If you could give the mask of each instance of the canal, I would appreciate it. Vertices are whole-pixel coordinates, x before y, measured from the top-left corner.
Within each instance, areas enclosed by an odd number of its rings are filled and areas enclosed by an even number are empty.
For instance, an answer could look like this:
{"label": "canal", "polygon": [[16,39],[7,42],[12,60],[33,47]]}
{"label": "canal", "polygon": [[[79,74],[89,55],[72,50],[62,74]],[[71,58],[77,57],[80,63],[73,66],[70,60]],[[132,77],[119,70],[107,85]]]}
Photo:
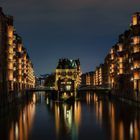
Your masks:
{"label": "canal", "polygon": [[102,94],[90,92],[86,92],[81,94],[79,100],[72,103],[61,103],[53,101],[48,99],[45,93],[41,92],[33,93],[31,100],[20,105],[20,107],[14,107],[10,109],[6,115],[1,115],[0,120],[0,140],[61,140],[120,140],[140,140],[140,110],[133,106],[123,102],[114,99],[110,99]]}

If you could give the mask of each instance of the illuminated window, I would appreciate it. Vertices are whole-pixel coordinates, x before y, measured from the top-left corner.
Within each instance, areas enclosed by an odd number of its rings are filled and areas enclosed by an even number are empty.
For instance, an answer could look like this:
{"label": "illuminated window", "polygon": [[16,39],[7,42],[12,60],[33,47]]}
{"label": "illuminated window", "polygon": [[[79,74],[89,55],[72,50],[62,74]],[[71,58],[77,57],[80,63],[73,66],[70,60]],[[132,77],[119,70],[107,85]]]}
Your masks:
{"label": "illuminated window", "polygon": [[123,65],[122,62],[119,66],[119,68],[121,68],[122,70],[123,66]]}
{"label": "illuminated window", "polygon": [[123,62],[123,58],[121,57],[119,57],[119,61],[120,63]]}
{"label": "illuminated window", "polygon": [[137,15],[134,15],[132,19],[132,23],[133,25],[137,25],[138,23]]}
{"label": "illuminated window", "polygon": [[140,76],[138,72],[135,72],[134,75],[134,79],[140,79]]}
{"label": "illuminated window", "polygon": [[111,49],[110,51],[111,55],[113,53],[113,49]]}
{"label": "illuminated window", "polygon": [[9,53],[13,54],[13,48],[11,47],[9,47]]}
{"label": "illuminated window", "polygon": [[10,37],[8,41],[9,45],[12,45],[13,43],[13,39],[11,38]]}
{"label": "illuminated window", "polygon": [[67,91],[70,91],[71,90],[71,86],[69,85],[67,85],[66,88]]}
{"label": "illuminated window", "polygon": [[111,67],[114,68],[114,64],[111,64]]}
{"label": "illuminated window", "polygon": [[13,73],[9,71],[8,76],[8,80],[13,80]]}
{"label": "illuminated window", "polygon": [[140,37],[136,36],[137,37],[133,37],[133,43],[135,44],[139,44],[140,42]]}
{"label": "illuminated window", "polygon": [[9,59],[12,60],[13,59],[13,55],[11,54],[9,54]]}
{"label": "illuminated window", "polygon": [[134,68],[140,68],[140,62],[134,62]]}
{"label": "illuminated window", "polygon": [[12,38],[13,36],[13,27],[12,26],[8,26],[8,36]]}
{"label": "illuminated window", "polygon": [[18,47],[18,52],[21,52],[22,50],[22,48],[21,43]]}
{"label": "illuminated window", "polygon": [[9,69],[13,69],[13,63],[8,63],[8,67]]}
{"label": "illuminated window", "polygon": [[122,51],[123,49],[123,45],[119,44],[119,46],[118,51]]}
{"label": "illuminated window", "polygon": [[135,53],[140,52],[140,50],[139,46],[135,46],[133,49],[134,54]]}
{"label": "illuminated window", "polygon": [[111,55],[111,60],[115,59],[114,58],[114,54]]}
{"label": "illuminated window", "polygon": [[119,69],[119,74],[123,74],[123,69]]}

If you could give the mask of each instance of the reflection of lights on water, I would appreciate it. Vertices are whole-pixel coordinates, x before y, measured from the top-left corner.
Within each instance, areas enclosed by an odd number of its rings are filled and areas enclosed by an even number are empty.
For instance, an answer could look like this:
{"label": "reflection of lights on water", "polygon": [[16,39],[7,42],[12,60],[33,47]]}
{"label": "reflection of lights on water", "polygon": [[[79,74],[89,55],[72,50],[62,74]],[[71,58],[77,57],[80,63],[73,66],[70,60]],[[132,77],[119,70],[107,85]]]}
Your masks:
{"label": "reflection of lights on water", "polygon": [[28,139],[28,134],[29,134],[33,123],[35,112],[35,104],[29,103],[31,104],[28,104],[21,110],[19,115],[18,118],[17,122],[13,123],[10,129],[9,134],[10,132],[9,136],[9,140],[23,140],[21,139],[25,140]]}
{"label": "reflection of lights on water", "polygon": [[70,111],[68,109],[66,113],[66,118],[69,118],[69,115]]}
{"label": "reflection of lights on water", "polygon": [[98,122],[100,125],[101,126],[102,125],[103,111],[103,105],[101,100],[98,100],[98,98],[99,98],[96,94],[95,92],[93,97],[94,101],[96,114],[96,118]]}
{"label": "reflection of lights on water", "polygon": [[115,140],[116,137],[115,136],[116,129],[115,120],[115,109],[113,104],[111,103],[109,103],[109,116],[111,119],[110,118],[111,130],[111,139],[114,140]]}
{"label": "reflection of lights on water", "polygon": [[23,121],[25,124],[25,110],[23,113]]}
{"label": "reflection of lights on water", "polygon": [[139,129],[137,120],[134,120],[134,132],[135,140],[139,140]]}
{"label": "reflection of lights on water", "polygon": [[89,91],[86,95],[86,98],[87,104],[90,104],[90,99],[91,99]]}
{"label": "reflection of lights on water", "polygon": [[67,115],[66,104],[64,104],[64,117],[67,118]]}
{"label": "reflection of lights on water", "polygon": [[95,103],[97,100],[97,95],[94,93],[93,99]]}
{"label": "reflection of lights on water", "polygon": [[66,111],[67,115],[66,113],[66,119],[68,123],[68,127],[71,128],[72,124],[72,107],[71,109]]}
{"label": "reflection of lights on water", "polygon": [[18,140],[19,135],[17,134],[19,134],[18,123],[16,123],[15,126],[15,134],[16,140]]}
{"label": "reflection of lights on water", "polygon": [[76,127],[79,127],[81,120],[81,106],[80,102],[75,102],[74,107],[74,116]]}
{"label": "reflection of lights on water", "polygon": [[131,122],[130,124],[130,138],[133,138],[133,132],[134,132],[133,128],[133,124]]}
{"label": "reflection of lights on water", "polygon": [[119,124],[119,140],[123,140],[124,138],[124,128],[122,120]]}
{"label": "reflection of lights on water", "polygon": [[49,103],[49,99],[47,97],[46,102],[47,106]]}
{"label": "reflection of lights on water", "polygon": [[108,106],[109,110],[109,115],[111,118],[112,114],[112,104],[109,102]]}
{"label": "reflection of lights on water", "polygon": [[75,95],[73,94],[75,93],[71,92],[71,96]]}
{"label": "reflection of lights on water", "polygon": [[36,96],[34,92],[33,97],[33,103],[36,103]]}
{"label": "reflection of lights on water", "polygon": [[50,101],[50,108],[53,108],[53,103],[54,102]]}
{"label": "reflection of lights on water", "polygon": [[97,106],[96,111],[97,116],[96,116],[101,127],[102,123],[102,115],[103,111],[102,106],[102,102],[100,101],[98,102],[97,103],[96,108]]}
{"label": "reflection of lights on water", "polygon": [[59,105],[55,104],[55,123],[56,127],[55,125],[56,129],[56,133],[59,134],[60,120],[60,112]]}

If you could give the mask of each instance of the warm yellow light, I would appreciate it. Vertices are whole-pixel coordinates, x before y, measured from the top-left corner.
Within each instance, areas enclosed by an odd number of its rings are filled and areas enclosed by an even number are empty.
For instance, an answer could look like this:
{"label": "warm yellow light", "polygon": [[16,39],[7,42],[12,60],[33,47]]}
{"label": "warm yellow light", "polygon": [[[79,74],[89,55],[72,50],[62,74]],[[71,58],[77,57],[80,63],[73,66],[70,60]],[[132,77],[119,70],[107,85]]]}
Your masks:
{"label": "warm yellow light", "polygon": [[139,44],[140,42],[140,37],[137,36],[133,38],[133,43],[135,44]]}
{"label": "warm yellow light", "polygon": [[9,71],[8,76],[8,80],[13,80],[13,72]]}
{"label": "warm yellow light", "polygon": [[139,72],[134,72],[134,79],[140,79],[140,75]]}
{"label": "warm yellow light", "polygon": [[120,43],[119,45],[119,51],[122,51],[123,49],[123,47]]}
{"label": "warm yellow light", "polygon": [[121,63],[120,62],[119,68],[122,69],[123,68],[123,64]]}
{"label": "warm yellow light", "polygon": [[140,52],[140,47],[138,46],[134,46],[133,51],[135,53]]}
{"label": "warm yellow light", "polygon": [[13,69],[13,64],[14,63],[10,62],[8,64],[8,69]]}
{"label": "warm yellow light", "polygon": [[119,61],[120,63],[123,62],[123,58],[121,57],[119,57]]}
{"label": "warm yellow light", "polygon": [[123,69],[119,69],[119,74],[123,74]]}
{"label": "warm yellow light", "polygon": [[135,70],[136,68],[140,68],[140,62],[134,62],[134,66]]}
{"label": "warm yellow light", "polygon": [[13,38],[13,26],[8,26],[8,36],[11,38]]}
{"label": "warm yellow light", "polygon": [[132,19],[132,23],[133,25],[137,25],[138,23],[137,15],[134,15]]}

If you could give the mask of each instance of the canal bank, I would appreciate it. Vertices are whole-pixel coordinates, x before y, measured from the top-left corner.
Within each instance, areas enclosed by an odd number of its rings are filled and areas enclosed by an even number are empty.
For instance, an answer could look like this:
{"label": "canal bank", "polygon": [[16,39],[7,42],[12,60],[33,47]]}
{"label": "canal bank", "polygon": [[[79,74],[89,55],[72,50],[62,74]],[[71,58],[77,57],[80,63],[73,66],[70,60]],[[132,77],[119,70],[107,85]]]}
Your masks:
{"label": "canal bank", "polygon": [[110,92],[106,94],[111,98],[119,100],[119,101],[127,103],[136,107],[140,108],[140,101],[135,98],[131,98],[127,96],[121,96],[117,94],[114,94]]}
{"label": "canal bank", "polygon": [[140,108],[140,101],[139,97],[136,96],[132,94],[127,94],[123,93],[122,95],[121,91],[119,91],[121,92],[112,90],[105,88],[107,89],[103,89],[99,88],[101,89],[90,87],[86,86],[88,87],[86,87],[79,89],[78,93],[79,92],[85,92],[89,91],[90,93],[90,91],[98,93],[105,95],[106,95],[110,98],[117,100],[119,100],[123,102],[125,102],[131,105],[135,105],[133,106],[138,107]]}

